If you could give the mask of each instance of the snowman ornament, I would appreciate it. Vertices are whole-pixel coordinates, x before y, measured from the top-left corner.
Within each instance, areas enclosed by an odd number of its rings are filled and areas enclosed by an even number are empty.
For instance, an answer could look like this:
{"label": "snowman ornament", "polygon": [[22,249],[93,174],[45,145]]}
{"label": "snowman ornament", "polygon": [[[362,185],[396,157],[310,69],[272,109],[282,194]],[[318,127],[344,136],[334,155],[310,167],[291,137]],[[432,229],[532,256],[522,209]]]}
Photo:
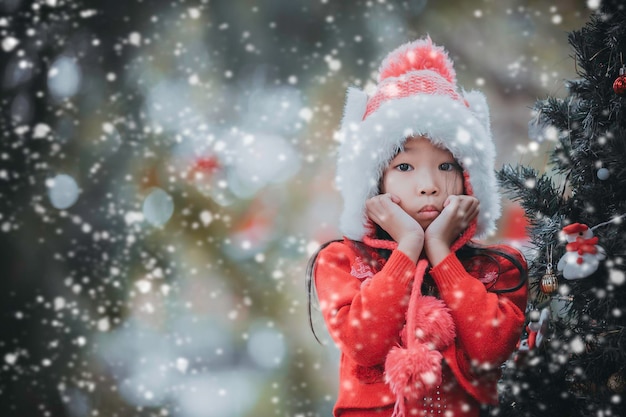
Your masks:
{"label": "snowman ornament", "polygon": [[600,261],[606,259],[606,253],[604,249],[598,245],[598,238],[593,236],[593,231],[586,225],[579,223],[573,223],[563,228],[562,230],[567,241],[566,252],[558,262],[557,269],[562,272],[564,278],[570,280],[577,280],[587,277],[595,272],[598,268]]}

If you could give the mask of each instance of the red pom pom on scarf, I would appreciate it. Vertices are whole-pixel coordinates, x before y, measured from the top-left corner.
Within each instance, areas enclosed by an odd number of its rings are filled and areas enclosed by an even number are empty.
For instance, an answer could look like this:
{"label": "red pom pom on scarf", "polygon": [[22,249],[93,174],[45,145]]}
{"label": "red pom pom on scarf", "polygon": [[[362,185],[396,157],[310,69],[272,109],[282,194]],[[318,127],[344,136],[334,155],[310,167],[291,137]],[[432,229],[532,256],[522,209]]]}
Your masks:
{"label": "red pom pom on scarf", "polygon": [[396,402],[393,417],[406,417],[406,400],[419,400],[426,396],[442,382],[442,351],[455,340],[455,324],[448,308],[442,300],[429,296],[422,296],[420,288],[426,268],[428,264],[426,260],[420,260],[417,266],[407,316],[406,332],[403,337],[404,347],[398,346],[391,349],[387,356],[385,363],[385,380],[396,397]]}

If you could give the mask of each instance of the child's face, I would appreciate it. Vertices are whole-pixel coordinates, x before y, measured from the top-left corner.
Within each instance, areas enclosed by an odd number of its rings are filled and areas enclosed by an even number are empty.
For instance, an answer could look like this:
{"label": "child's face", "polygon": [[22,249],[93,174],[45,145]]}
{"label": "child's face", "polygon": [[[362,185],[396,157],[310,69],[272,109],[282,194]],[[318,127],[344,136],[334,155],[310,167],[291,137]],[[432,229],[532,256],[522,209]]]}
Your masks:
{"label": "child's face", "polygon": [[400,200],[399,206],[418,222],[425,230],[440,213],[443,209],[443,205],[449,195],[458,195],[463,194],[463,181],[462,170],[449,151],[434,146],[428,139],[421,137],[407,139],[403,151],[399,152],[390,162],[383,174],[382,193],[390,193],[396,195]]}

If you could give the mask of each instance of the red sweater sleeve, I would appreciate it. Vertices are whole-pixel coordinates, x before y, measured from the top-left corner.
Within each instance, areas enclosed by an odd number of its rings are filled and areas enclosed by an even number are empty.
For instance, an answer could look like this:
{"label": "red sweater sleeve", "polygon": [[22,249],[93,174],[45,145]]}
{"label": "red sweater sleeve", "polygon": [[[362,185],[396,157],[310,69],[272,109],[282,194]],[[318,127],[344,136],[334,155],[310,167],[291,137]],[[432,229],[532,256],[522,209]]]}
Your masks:
{"label": "red sweater sleeve", "polygon": [[[527,284],[515,291],[506,293],[497,293],[489,292],[481,281],[467,272],[455,254],[453,253],[431,270],[431,274],[439,289],[441,297],[449,307],[457,328],[457,343],[466,354],[473,368],[488,370],[498,366],[505,361],[513,351],[523,328],[527,298]],[[511,288],[519,283],[520,271],[510,262],[501,258],[500,273],[496,282],[496,288]],[[526,264],[521,254],[517,253],[517,258],[525,269]]]}
{"label": "red sweater sleeve", "polygon": [[415,263],[402,252],[398,250],[393,251],[383,268],[364,282],[351,274],[352,266],[357,256],[349,246],[342,242],[337,242],[331,244],[321,251],[316,262],[314,274],[315,285],[322,313],[331,335],[343,353],[360,365],[368,367],[383,363],[390,348],[399,343],[399,334],[404,324],[407,305],[410,292],[410,286],[416,267]]}

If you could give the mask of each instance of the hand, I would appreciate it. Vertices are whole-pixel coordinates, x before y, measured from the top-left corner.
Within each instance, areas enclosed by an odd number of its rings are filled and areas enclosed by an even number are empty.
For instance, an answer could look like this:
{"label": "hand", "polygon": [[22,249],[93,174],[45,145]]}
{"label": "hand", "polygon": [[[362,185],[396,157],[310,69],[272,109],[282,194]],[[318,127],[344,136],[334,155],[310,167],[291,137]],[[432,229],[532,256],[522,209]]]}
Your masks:
{"label": "hand", "polygon": [[450,247],[459,236],[478,215],[479,211],[479,200],[472,196],[462,195],[450,195],[444,203],[444,208],[441,213],[428,227],[425,232],[425,247],[427,256],[433,266],[440,262],[450,251]]}
{"label": "hand", "polygon": [[402,250],[405,254],[416,262],[423,248],[424,240],[424,231],[417,221],[402,209],[400,205],[400,199],[392,194],[388,193],[375,196],[366,201],[366,213],[369,218],[389,234],[398,244],[398,249]]}

